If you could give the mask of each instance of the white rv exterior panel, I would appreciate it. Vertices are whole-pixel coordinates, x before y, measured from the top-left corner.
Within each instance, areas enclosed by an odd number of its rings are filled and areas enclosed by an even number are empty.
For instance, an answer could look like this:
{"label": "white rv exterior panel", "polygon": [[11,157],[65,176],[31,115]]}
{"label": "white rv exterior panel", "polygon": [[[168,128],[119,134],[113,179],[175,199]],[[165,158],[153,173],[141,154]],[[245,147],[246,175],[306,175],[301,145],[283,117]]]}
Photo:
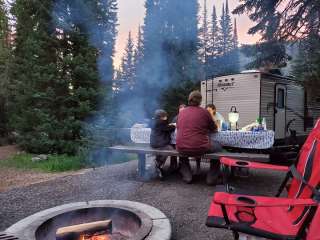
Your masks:
{"label": "white rv exterior panel", "polygon": [[291,128],[297,131],[297,135],[302,135],[305,133],[304,130],[304,90],[302,86],[297,85],[289,84],[291,85],[287,85],[287,104],[286,123],[288,124],[290,120],[295,119],[290,126],[291,126]]}
{"label": "white rv exterior panel", "polygon": [[272,130],[274,130],[274,109],[275,89],[275,82],[271,81],[267,81],[266,79],[262,77],[261,80],[261,102],[260,111],[261,117],[267,118],[266,119],[267,125],[267,129]]}
{"label": "white rv exterior panel", "polygon": [[232,106],[236,106],[237,110],[240,114],[240,118],[238,124],[240,128],[255,121],[259,117],[260,111],[260,73],[245,73],[214,78],[213,83],[213,90],[212,87],[212,82],[208,80],[207,84],[201,84],[201,88],[203,97],[203,101],[202,106],[212,103],[216,106],[218,112],[222,114],[226,121],[228,121],[228,114]]}
{"label": "white rv exterior panel", "polygon": [[[208,104],[212,103],[216,105],[217,109],[224,117],[228,122],[228,114],[232,106],[235,106],[240,114],[239,127],[242,127],[255,121],[258,116],[266,118],[267,122],[267,128],[273,130],[278,129],[282,131],[286,131],[286,127],[291,120],[296,119],[291,123],[290,128],[296,131],[298,136],[308,134],[310,127],[305,132],[305,92],[304,87],[300,85],[292,79],[279,75],[255,71],[248,71],[237,74],[219,77],[201,82],[201,91],[203,98],[202,106],[204,107]],[[280,108],[284,108],[276,105],[276,88],[281,85],[285,87],[285,116],[281,122],[275,122],[275,109]],[[308,104],[308,116],[313,117],[315,121],[320,115],[320,103],[315,99],[309,99]],[[289,137],[290,133],[286,132],[284,137]]]}

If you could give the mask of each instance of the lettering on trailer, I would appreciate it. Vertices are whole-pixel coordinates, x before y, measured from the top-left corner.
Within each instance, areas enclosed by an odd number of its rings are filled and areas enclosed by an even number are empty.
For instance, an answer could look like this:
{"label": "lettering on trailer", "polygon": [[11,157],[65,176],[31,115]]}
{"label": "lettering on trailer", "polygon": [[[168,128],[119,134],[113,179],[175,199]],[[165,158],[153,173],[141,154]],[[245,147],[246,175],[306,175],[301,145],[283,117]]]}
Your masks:
{"label": "lettering on trailer", "polygon": [[233,78],[229,79],[219,80],[217,84],[215,89],[213,90],[217,92],[218,90],[227,91],[229,89],[235,88],[235,80],[236,79]]}

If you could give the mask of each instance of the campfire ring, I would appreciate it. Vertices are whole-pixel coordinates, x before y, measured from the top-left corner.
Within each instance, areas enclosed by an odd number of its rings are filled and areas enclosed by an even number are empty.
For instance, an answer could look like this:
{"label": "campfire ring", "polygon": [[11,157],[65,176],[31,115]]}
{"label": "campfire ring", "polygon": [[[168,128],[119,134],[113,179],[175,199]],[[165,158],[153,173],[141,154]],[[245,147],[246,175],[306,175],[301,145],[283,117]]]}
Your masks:
{"label": "campfire ring", "polygon": [[[86,212],[85,215],[88,216],[88,210],[98,211],[117,211],[128,214],[128,218],[138,219],[139,227],[133,235],[126,239],[134,240],[138,240],[142,239],[147,240],[154,240],[158,239],[167,240],[171,239],[171,233],[172,233],[170,221],[160,210],[148,205],[136,202],[121,200],[100,200],[96,201],[72,203],[59,206],[39,212],[24,219],[18,222],[7,229],[6,229],[5,233],[16,237],[20,240],[40,240],[45,239],[50,240],[56,238],[51,236],[53,231],[55,232],[57,225],[52,223],[57,219],[62,218],[66,214],[72,215],[77,214],[83,214],[80,212]],[[39,233],[44,231],[52,231],[49,233],[45,233],[48,237],[39,237]]]}

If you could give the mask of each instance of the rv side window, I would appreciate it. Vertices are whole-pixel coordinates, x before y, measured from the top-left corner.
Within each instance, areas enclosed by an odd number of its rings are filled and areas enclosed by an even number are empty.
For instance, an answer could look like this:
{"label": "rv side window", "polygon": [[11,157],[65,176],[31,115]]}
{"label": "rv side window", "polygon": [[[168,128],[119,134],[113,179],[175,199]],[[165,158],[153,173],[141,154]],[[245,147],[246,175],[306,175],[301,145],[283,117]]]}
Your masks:
{"label": "rv side window", "polygon": [[285,93],[284,89],[279,88],[278,90],[277,97],[277,108],[284,108],[285,106]]}

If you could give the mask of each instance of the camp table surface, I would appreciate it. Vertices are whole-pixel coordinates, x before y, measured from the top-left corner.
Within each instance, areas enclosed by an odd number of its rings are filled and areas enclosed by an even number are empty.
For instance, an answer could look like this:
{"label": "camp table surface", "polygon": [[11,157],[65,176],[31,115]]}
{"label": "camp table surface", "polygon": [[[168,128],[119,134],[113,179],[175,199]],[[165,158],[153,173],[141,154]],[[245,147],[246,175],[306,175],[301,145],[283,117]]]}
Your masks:
{"label": "camp table surface", "polygon": [[[239,148],[250,149],[267,149],[272,147],[274,143],[274,131],[261,131],[257,132],[247,131],[221,131],[210,135],[211,140],[219,142],[222,146]],[[143,143],[147,144],[150,143],[150,139],[151,129],[143,127],[132,127],[130,133],[132,142],[137,143]],[[175,132],[172,135],[172,143],[175,144]]]}

